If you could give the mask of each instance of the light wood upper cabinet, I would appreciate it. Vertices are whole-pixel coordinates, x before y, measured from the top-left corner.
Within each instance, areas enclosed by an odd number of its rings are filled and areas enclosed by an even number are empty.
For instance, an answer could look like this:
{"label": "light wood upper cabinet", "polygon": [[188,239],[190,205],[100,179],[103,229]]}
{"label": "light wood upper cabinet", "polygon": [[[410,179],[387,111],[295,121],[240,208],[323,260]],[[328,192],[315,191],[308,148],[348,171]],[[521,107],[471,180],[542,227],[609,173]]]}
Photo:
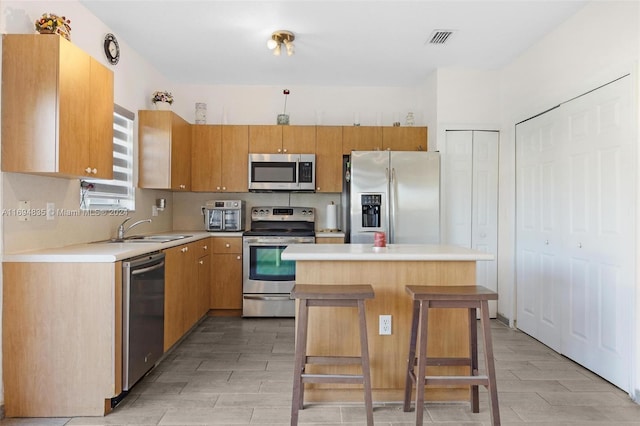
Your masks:
{"label": "light wood upper cabinet", "polygon": [[221,167],[222,157],[222,126],[218,125],[192,125],[192,132],[191,187],[192,191],[219,191],[222,185]]}
{"label": "light wood upper cabinet", "polygon": [[282,145],[282,149],[284,153],[293,154],[307,154],[316,152],[316,126],[289,126],[281,126],[283,134]]}
{"label": "light wood upper cabinet", "polygon": [[380,150],[382,147],[382,127],[370,126],[343,126],[343,154],[348,155],[353,151],[363,151]]}
{"label": "light wood upper cabinet", "polygon": [[3,35],[2,86],[2,171],[42,174],[67,177],[84,177],[113,179],[113,72],[61,36],[23,35]]}
{"label": "light wood upper cabinet", "polygon": [[191,125],[179,116],[171,111],[140,110],[138,114],[139,122],[139,188],[166,189],[181,191],[187,191],[191,189]]}
{"label": "light wood upper cabinet", "polygon": [[282,153],[282,126],[276,125],[249,125],[249,153]]}
{"label": "light wood upper cabinet", "polygon": [[216,192],[248,192],[248,125],[192,125],[192,132],[191,191]]}
{"label": "light wood upper cabinet", "polygon": [[223,145],[222,154],[222,167],[223,191],[230,192],[248,192],[248,165],[249,139],[249,126],[245,125],[229,125],[223,126],[222,135],[222,141]]}
{"label": "light wood upper cabinet", "polygon": [[336,193],[342,191],[342,158],[343,128],[340,126],[318,126],[316,130],[316,145],[315,149],[316,155],[316,191],[321,192]]}
{"label": "light wood upper cabinet", "polygon": [[382,127],[382,149],[394,151],[427,151],[427,127]]}
{"label": "light wood upper cabinet", "polygon": [[251,125],[249,128],[249,152],[261,154],[270,153],[292,154],[301,153],[314,153],[316,144],[316,126]]}

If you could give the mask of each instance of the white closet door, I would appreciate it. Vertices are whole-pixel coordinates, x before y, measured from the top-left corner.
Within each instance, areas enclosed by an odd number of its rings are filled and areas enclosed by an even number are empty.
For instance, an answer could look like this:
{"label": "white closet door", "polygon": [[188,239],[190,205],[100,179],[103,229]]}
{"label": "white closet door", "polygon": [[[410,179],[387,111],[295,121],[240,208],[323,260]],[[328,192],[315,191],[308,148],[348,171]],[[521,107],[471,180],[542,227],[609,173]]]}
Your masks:
{"label": "white closet door", "polygon": [[[473,176],[471,241],[473,249],[490,253],[497,257],[498,192],[498,151],[499,133],[491,131],[473,131]],[[497,258],[492,261],[485,261],[477,262],[477,284],[497,292]],[[495,318],[497,311],[497,302],[490,302],[490,314]]]}
{"label": "white closet door", "polygon": [[631,131],[631,79],[626,77],[567,103],[564,119],[569,130],[567,167],[570,174],[568,191],[567,210],[568,301],[562,352],[623,389],[629,389],[632,311],[634,278],[635,192],[635,153]]}
{"label": "white closet door", "polygon": [[443,208],[441,238],[442,244],[451,244],[471,248],[472,242],[472,205],[473,183],[473,145],[472,131],[447,131],[445,152],[441,153],[442,177],[441,199]]}
{"label": "white closet door", "polygon": [[[498,171],[498,149],[499,133],[494,131],[462,131],[452,130],[446,132],[446,144],[442,159],[442,203],[443,207],[441,241],[445,244],[452,244],[488,252],[497,256]],[[492,261],[482,261],[477,264],[477,284],[497,291],[497,259]],[[497,314],[497,302],[490,302],[490,316],[494,318]]]}
{"label": "white closet door", "polygon": [[554,349],[560,351],[562,335],[562,276],[560,256],[562,243],[559,216],[561,212],[559,206],[561,197],[565,196],[557,184],[561,181],[562,132],[558,120],[559,110],[555,109],[535,118],[520,124],[516,128],[517,206],[516,233],[517,327]]}

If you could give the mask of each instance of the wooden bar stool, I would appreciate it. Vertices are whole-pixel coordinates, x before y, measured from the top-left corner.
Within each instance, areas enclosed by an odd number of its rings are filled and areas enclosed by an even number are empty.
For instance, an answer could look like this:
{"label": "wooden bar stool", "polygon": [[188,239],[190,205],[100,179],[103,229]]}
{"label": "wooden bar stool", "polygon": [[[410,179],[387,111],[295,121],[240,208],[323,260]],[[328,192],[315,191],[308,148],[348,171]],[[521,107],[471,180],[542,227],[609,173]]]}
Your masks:
{"label": "wooden bar stool", "polygon": [[[498,294],[482,286],[422,286],[408,285],[406,290],[413,300],[413,312],[404,399],[404,412],[409,411],[413,381],[416,387],[415,405],[416,413],[416,425],[422,425],[425,385],[470,385],[470,401],[472,412],[479,413],[478,384],[488,388],[492,425],[500,425],[500,421],[493,352],[489,319],[488,300],[498,300]],[[468,308],[470,354],[468,358],[427,358],[427,337],[428,313],[430,308]],[[426,376],[426,366],[470,366],[470,376]],[[478,375],[477,333],[476,326],[476,309],[480,309],[480,318],[483,335],[486,375]],[[417,354],[415,349],[419,332],[419,346]]]}
{"label": "wooden bar stool", "polygon": [[[291,421],[292,426],[297,425],[299,409],[303,409],[304,399],[304,383],[356,383],[364,385],[364,395],[367,421],[367,425],[373,425],[373,415],[369,357],[366,322],[364,300],[374,298],[374,292],[371,285],[320,285],[296,284],[291,292],[291,297],[299,300],[297,323],[295,354],[295,359]],[[361,352],[361,356],[307,356],[307,339],[308,311],[309,307],[358,307]],[[306,364],[343,365],[361,364],[362,374],[358,375],[350,374],[311,374],[305,373]]]}

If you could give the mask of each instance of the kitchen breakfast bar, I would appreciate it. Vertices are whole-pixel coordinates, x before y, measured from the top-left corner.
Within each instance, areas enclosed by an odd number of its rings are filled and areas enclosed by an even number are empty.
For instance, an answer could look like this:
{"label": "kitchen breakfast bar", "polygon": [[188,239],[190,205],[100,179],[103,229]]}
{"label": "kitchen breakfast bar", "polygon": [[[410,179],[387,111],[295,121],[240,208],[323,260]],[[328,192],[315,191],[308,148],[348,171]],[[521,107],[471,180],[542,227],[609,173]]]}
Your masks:
{"label": "kitchen breakfast bar", "polygon": [[[282,260],[296,260],[296,284],[340,285],[369,284],[374,288],[375,298],[365,301],[373,398],[374,402],[398,402],[403,401],[412,316],[412,300],[404,288],[408,285],[435,286],[463,286],[476,285],[476,262],[495,259],[492,254],[450,245],[393,244],[381,248],[366,244],[291,244],[282,252]],[[307,354],[319,356],[337,354],[360,356],[357,310],[321,308],[309,310],[308,343]],[[428,357],[467,357],[469,353],[469,335],[467,309],[432,309],[429,313],[428,330],[429,340]],[[305,391],[305,399],[309,401],[363,401],[362,386],[349,384],[308,384]],[[428,386],[425,399],[432,401],[469,400],[469,386]],[[336,374],[358,374],[359,367],[343,366],[309,365],[309,373]],[[467,375],[470,368],[458,366],[429,366],[426,375]],[[378,335],[379,315],[391,315],[391,335]]]}

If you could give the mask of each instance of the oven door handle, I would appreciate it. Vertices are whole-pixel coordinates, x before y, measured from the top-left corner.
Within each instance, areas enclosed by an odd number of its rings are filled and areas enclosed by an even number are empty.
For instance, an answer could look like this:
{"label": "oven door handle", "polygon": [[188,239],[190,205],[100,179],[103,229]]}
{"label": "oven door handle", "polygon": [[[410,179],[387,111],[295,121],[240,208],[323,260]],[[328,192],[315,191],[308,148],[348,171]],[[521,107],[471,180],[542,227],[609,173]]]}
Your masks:
{"label": "oven door handle", "polygon": [[289,295],[285,296],[273,296],[253,295],[249,295],[245,294],[243,299],[254,300],[279,301],[286,300],[286,301],[293,300]]}

